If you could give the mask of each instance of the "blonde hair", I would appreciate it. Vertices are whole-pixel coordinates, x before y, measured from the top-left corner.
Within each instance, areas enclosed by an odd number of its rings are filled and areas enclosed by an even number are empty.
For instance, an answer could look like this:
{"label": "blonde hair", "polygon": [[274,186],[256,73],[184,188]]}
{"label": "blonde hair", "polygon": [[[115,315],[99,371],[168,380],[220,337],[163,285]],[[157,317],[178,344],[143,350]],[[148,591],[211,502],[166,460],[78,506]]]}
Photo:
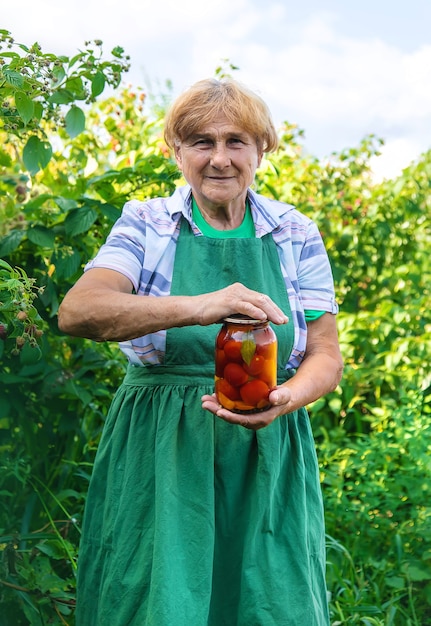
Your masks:
{"label": "blonde hair", "polygon": [[274,152],[278,146],[278,139],[269,109],[264,101],[255,93],[233,79],[225,78],[221,80],[211,79],[204,79],[194,84],[176,99],[168,111],[165,118],[164,137],[167,144],[171,149],[176,144],[183,141],[219,116],[224,115],[231,123],[236,125],[256,138],[258,149],[264,152]]}

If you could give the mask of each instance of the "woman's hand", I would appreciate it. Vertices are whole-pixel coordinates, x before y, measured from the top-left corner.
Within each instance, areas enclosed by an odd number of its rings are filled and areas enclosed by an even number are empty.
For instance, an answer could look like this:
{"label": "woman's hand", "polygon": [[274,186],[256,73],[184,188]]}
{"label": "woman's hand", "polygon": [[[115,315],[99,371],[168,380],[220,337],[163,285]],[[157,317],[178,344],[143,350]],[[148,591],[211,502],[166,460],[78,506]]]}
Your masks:
{"label": "woman's hand", "polygon": [[269,296],[250,289],[239,283],[235,283],[220,290],[197,296],[195,296],[197,307],[198,322],[201,326],[219,322],[224,318],[236,313],[242,314],[263,321],[268,320],[276,324],[283,324],[288,322],[288,318],[280,308],[273,302]]}
{"label": "woman's hand", "polygon": [[258,430],[267,426],[281,415],[286,414],[295,409],[292,406],[292,397],[289,387],[281,385],[272,390],[268,398],[273,406],[265,411],[251,414],[242,414],[234,413],[224,408],[219,404],[215,395],[204,395],[202,398],[202,408],[211,412],[221,419],[230,423],[239,425],[251,430]]}

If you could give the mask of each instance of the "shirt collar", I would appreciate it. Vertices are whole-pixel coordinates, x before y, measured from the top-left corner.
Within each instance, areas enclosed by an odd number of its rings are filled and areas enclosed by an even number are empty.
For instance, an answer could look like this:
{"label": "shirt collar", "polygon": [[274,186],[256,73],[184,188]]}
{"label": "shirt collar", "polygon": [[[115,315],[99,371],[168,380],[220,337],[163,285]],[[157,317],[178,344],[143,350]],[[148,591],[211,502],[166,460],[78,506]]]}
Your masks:
{"label": "shirt collar", "polygon": [[192,195],[191,188],[188,184],[183,186],[178,187],[175,191],[166,201],[166,207],[171,218],[174,219],[176,214],[182,213],[187,220],[191,223],[192,221]]}
{"label": "shirt collar", "polygon": [[256,193],[253,190],[249,189],[248,194],[252,214],[256,229],[256,237],[261,237],[266,234],[271,232],[280,226],[282,222],[282,217],[287,213],[293,210],[294,206],[271,199]]}
{"label": "shirt collar", "polygon": [[[291,205],[267,198],[248,188],[248,197],[250,204],[252,214],[256,229],[256,237],[261,237],[277,228],[280,225],[282,216],[295,208]],[[190,185],[185,185],[177,188],[173,194],[166,200],[166,207],[172,219],[175,219],[175,215],[181,213],[192,225],[192,193]]]}

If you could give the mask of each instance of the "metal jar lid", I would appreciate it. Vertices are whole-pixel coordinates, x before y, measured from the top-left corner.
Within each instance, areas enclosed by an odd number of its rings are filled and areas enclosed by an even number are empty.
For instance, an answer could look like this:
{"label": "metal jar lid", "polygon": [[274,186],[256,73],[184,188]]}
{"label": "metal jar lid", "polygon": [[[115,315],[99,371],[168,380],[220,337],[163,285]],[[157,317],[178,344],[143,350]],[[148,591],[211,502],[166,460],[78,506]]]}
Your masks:
{"label": "metal jar lid", "polygon": [[268,323],[268,320],[255,319],[245,315],[239,314],[234,314],[230,316],[223,319],[224,322],[237,324],[248,325],[264,324]]}

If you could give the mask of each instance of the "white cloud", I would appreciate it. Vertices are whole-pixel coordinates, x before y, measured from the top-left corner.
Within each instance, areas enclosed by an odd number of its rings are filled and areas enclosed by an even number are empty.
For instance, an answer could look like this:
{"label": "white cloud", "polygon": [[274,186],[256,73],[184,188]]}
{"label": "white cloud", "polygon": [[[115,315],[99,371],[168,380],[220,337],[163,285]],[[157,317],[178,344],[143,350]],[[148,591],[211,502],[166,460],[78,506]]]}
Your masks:
{"label": "white cloud", "polygon": [[243,68],[241,75],[244,81],[255,87],[257,82],[259,90],[270,103],[277,121],[287,120],[299,124],[306,131],[306,144],[312,152],[321,156],[332,151],[355,145],[367,134],[376,134],[386,141],[385,155],[378,162],[381,170],[385,164],[387,171],[407,165],[413,157],[431,147],[431,46],[424,45],[412,52],[390,45],[379,39],[353,39],[344,37],[334,29],[334,21],[331,15],[316,16],[298,32],[295,44],[278,46],[277,54],[271,54],[272,45],[248,41],[234,50],[241,59],[235,61]]}
{"label": "white cloud", "polygon": [[[243,50],[244,65],[251,68],[258,68],[266,91],[279,103],[284,103],[305,114],[320,120],[331,119],[371,120],[378,118],[392,122],[407,121],[411,115],[431,115],[431,46],[425,46],[413,54],[405,53],[378,40],[366,41],[344,39],[328,28],[317,28],[315,19],[312,28],[306,28],[302,34],[301,41],[293,46],[286,46],[274,56],[270,62],[270,48],[246,44]],[[316,38],[309,38],[317,30],[320,35]]]}
{"label": "white cloud", "polygon": [[389,142],[382,147],[380,156],[372,157],[371,164],[373,175],[373,179],[377,182],[386,179],[390,179],[396,177],[405,168],[418,158],[421,152],[420,146],[418,142],[407,138],[400,138]]}
{"label": "white cloud", "polygon": [[[225,58],[241,68],[236,77],[261,94],[267,101],[278,124],[286,120],[297,123],[305,130],[307,149],[319,157],[358,143],[366,134],[374,133],[386,140],[386,154],[410,154],[411,150],[423,151],[431,146],[431,45],[426,42],[403,50],[403,41],[388,43],[384,32],[369,38],[365,32],[349,38],[341,27],[340,12],[349,12],[348,3],[333,12],[324,11],[312,1],[301,7],[285,1],[261,3],[256,0],[208,0],[202,3],[195,0],[123,0],[120,6],[113,0],[75,0],[73,6],[53,0],[21,0],[19,12],[10,2],[2,8],[2,21],[23,44],[39,40],[44,50],[72,55],[87,39],[101,38],[106,52],[114,45],[122,45],[131,57],[133,67],[124,80],[137,84],[172,79],[175,94],[196,80],[213,74],[216,66]],[[414,19],[413,11],[403,12],[402,19]]]}

